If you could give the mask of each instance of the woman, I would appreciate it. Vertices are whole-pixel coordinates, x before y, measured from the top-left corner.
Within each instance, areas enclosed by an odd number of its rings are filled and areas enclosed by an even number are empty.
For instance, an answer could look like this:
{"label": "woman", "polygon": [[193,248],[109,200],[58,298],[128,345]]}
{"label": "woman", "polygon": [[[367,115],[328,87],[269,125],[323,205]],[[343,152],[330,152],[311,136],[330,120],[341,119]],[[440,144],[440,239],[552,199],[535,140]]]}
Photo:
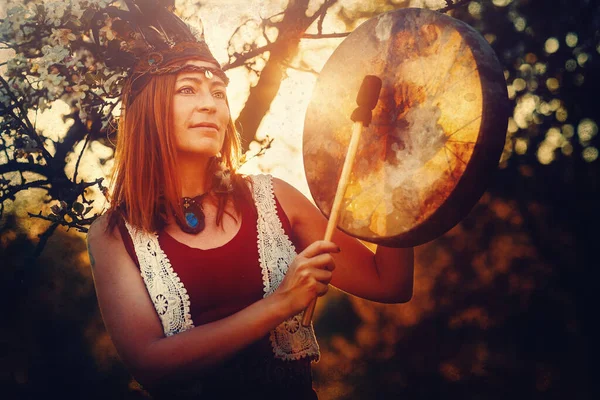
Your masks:
{"label": "woman", "polygon": [[124,107],[119,128],[111,208],[91,226],[87,238],[98,299],[104,322],[119,354],[135,378],[157,398],[229,398],[242,395],[248,398],[315,399],[309,364],[320,356],[312,327],[301,327],[301,313],[315,297],[325,295],[330,284],[348,293],[378,302],[406,302],[412,297],[413,250],[378,247],[375,255],[357,240],[337,230],[331,242],[321,241],[327,222],[318,209],[298,191],[281,180],[265,176],[243,177],[236,172],[240,146],[231,118],[226,95],[227,78],[203,42],[178,46],[139,60],[122,94]]}

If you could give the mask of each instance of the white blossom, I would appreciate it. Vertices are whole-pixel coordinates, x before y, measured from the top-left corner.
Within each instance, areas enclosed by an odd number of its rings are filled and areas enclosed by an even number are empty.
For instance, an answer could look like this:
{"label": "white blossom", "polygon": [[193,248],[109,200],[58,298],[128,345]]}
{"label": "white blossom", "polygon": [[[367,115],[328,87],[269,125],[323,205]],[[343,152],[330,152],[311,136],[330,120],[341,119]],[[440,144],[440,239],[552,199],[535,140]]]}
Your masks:
{"label": "white blossom", "polygon": [[103,37],[110,41],[111,40],[112,40],[116,37],[116,33],[112,28],[112,21],[114,21],[110,18],[107,18],[104,25],[99,31],[100,38],[101,37]]}
{"label": "white blossom", "polygon": [[27,83],[22,79],[15,79],[10,82],[10,86],[12,90],[13,88],[13,93],[19,93],[23,94],[28,92],[29,90],[29,84]]}
{"label": "white blossom", "polygon": [[27,58],[21,53],[17,53],[16,55],[11,58],[7,61],[7,74],[10,75],[14,72],[21,71],[25,69],[29,69],[29,63]]}
{"label": "white blossom", "polygon": [[35,32],[35,28],[30,26],[24,26],[22,30],[24,35],[27,36]]}
{"label": "white blossom", "polygon": [[12,35],[12,25],[8,18],[3,18],[5,19],[0,20],[0,40],[3,41],[7,41],[7,43]]}
{"label": "white blossom", "polygon": [[71,6],[70,12],[73,17],[77,19],[81,18],[84,12],[87,5],[87,1],[83,8],[81,4],[78,0],[71,0],[70,4]]}
{"label": "white blossom", "polygon": [[97,3],[100,9],[104,8],[111,4],[115,0],[98,0]]}
{"label": "white blossom", "polygon": [[11,103],[11,99],[7,93],[3,90],[0,90],[0,104],[4,105],[2,106],[7,106]]}
{"label": "white blossom", "polygon": [[80,107],[79,116],[80,120],[82,121],[86,121],[87,119],[88,114],[81,108]]}
{"label": "white blossom", "polygon": [[71,86],[72,94],[73,98],[74,98],[78,100],[82,100],[86,97],[86,93],[89,89],[89,86],[84,84],[81,85],[77,84]]}
{"label": "white blossom", "polygon": [[41,96],[38,101],[38,109],[41,113],[42,112],[49,108],[49,105],[46,99],[42,96]]}
{"label": "white blossom", "polygon": [[68,82],[66,81],[65,77],[57,73],[53,72],[49,73],[45,68],[40,70],[40,79],[42,86],[48,90],[48,100],[54,100],[60,97],[64,92],[65,87],[68,86]]}
{"label": "white blossom", "polygon": [[48,64],[59,63],[63,62],[64,59],[70,55],[70,51],[66,48],[61,45],[54,46],[46,45],[42,47],[43,57]]}
{"label": "white blossom", "polygon": [[25,23],[29,15],[28,10],[22,6],[18,5],[13,7],[7,11],[7,15],[6,20],[11,24],[11,29],[15,31],[20,30],[21,26]]}
{"label": "white blossom", "polygon": [[61,25],[61,21],[64,16],[68,3],[64,1],[57,1],[45,4],[45,8],[46,14],[45,22],[50,25],[59,26]]}
{"label": "white blossom", "polygon": [[69,44],[72,41],[76,40],[76,36],[72,32],[70,29],[57,29],[53,28],[50,38],[53,44],[65,46]]}
{"label": "white blossom", "polygon": [[[17,5],[7,10],[6,18],[0,24],[0,40],[9,44],[14,44],[22,42],[26,38],[22,29],[21,28],[27,21],[30,17],[31,13],[29,9],[24,7],[21,5]],[[29,31],[31,28],[27,27],[23,27]]]}
{"label": "white blossom", "polygon": [[118,73],[115,73],[106,80],[103,85],[104,90],[108,93],[112,92],[111,91],[110,89],[114,82],[122,76]]}

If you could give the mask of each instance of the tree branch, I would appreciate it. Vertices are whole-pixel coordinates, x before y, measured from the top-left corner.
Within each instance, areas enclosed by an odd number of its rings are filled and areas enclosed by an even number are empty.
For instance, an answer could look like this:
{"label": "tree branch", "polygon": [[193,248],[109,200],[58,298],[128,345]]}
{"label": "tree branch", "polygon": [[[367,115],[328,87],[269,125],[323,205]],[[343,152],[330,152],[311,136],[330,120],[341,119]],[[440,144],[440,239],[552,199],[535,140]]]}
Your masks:
{"label": "tree branch", "polygon": [[297,54],[300,41],[303,35],[313,22],[323,14],[336,0],[327,0],[312,16],[306,16],[309,0],[291,0],[285,10],[283,19],[275,25],[279,32],[279,36],[273,44],[269,58],[264,67],[260,72],[260,77],[258,83],[250,89],[250,93],[247,100],[236,121],[236,126],[242,125],[242,139],[243,151],[247,150],[250,142],[255,138],[257,130],[262,120],[268,111],[279,89],[284,76],[285,63]]}
{"label": "tree branch", "polygon": [[346,32],[344,33],[333,33],[325,34],[321,33],[317,34],[306,34],[302,35],[302,39],[315,39],[336,38],[343,38],[348,36],[351,32]]}
{"label": "tree branch", "polygon": [[251,59],[264,53],[264,52],[273,50],[277,45],[277,41],[275,41],[266,45],[247,52],[239,55],[233,54],[237,57],[234,62],[225,64],[222,68],[224,71],[238,67],[244,65],[246,61]]}
{"label": "tree branch", "polygon": [[446,2],[447,6],[440,9],[435,10],[442,13],[445,13],[452,10],[465,5],[472,1],[473,0],[459,0],[455,2],[453,2],[450,0],[446,0]]}
{"label": "tree branch", "polygon": [[[69,228],[74,228],[83,233],[87,233],[88,229],[82,225],[87,225],[92,223],[96,219],[98,215],[89,218],[81,219],[77,218],[70,222],[63,219],[57,220],[58,216],[46,216],[39,214],[28,213],[29,217],[36,218],[53,222],[56,226],[60,225],[65,226]],[[39,251],[43,250],[43,248]]]}
{"label": "tree branch", "polygon": [[0,81],[13,102],[17,105],[22,115],[22,118],[17,117],[12,110],[9,110],[11,115],[25,130],[26,134],[28,134],[31,138],[35,140],[45,159],[47,163],[51,163],[52,157],[48,151],[44,146],[43,142],[37,133],[31,122],[27,116],[26,110],[24,108],[21,102],[16,98],[12,92],[8,83],[1,75],[0,77]]}
{"label": "tree branch", "polygon": [[6,190],[5,194],[0,198],[0,204],[7,200],[14,200],[14,196],[19,192],[23,190],[26,190],[30,188],[40,188],[48,190],[50,189],[42,185],[50,185],[52,181],[46,180],[38,180],[36,181],[24,183],[14,186]]}
{"label": "tree branch", "polygon": [[77,160],[74,172],[73,181],[73,183],[77,183],[76,179],[77,179],[79,165],[83,154],[88,144],[90,137],[89,133],[86,137],[84,144],[80,153]]}
{"label": "tree branch", "polygon": [[0,164],[0,175],[11,172],[15,172],[19,171],[24,172],[32,172],[40,174],[40,175],[47,176],[47,167],[39,164],[27,162],[28,163],[23,163],[13,160],[4,164]]}
{"label": "tree branch", "polygon": [[40,255],[44,248],[47,242],[54,232],[58,226],[59,225],[56,221],[55,223],[51,224],[49,228],[44,232],[37,237],[41,238],[36,247],[33,255],[32,258],[35,259]]}

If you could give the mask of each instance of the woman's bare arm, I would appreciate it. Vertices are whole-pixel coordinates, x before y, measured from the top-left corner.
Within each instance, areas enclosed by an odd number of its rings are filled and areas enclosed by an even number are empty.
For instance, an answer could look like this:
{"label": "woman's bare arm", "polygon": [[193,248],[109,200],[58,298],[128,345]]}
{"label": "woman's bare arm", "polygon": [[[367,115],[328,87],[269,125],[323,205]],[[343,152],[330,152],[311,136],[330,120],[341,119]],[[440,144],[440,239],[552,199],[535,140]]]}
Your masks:
{"label": "woman's bare arm", "polygon": [[[362,298],[385,303],[400,303],[409,301],[412,297],[413,287],[414,257],[413,248],[394,248],[378,246],[375,254],[358,240],[336,229],[331,240],[341,248],[341,252],[333,256],[335,263],[337,267],[330,284],[344,291]],[[317,208],[302,194],[296,189],[282,180],[274,179],[274,191],[291,223],[293,231],[303,247],[324,237],[327,224],[327,220]]]}
{"label": "woman's bare arm", "polygon": [[99,305],[107,329],[120,356],[131,372],[143,384],[152,386],[175,377],[183,377],[218,364],[253,342],[261,338],[283,321],[306,307],[313,297],[325,294],[333,266],[329,252],[336,250],[332,243],[316,244],[295,259],[287,276],[275,293],[224,319],[196,327],[184,332],[168,337],[164,337],[162,325],[152,303],[137,267],[125,249],[118,228],[111,234],[106,232],[107,217],[102,216],[91,226],[88,235],[88,247]]}

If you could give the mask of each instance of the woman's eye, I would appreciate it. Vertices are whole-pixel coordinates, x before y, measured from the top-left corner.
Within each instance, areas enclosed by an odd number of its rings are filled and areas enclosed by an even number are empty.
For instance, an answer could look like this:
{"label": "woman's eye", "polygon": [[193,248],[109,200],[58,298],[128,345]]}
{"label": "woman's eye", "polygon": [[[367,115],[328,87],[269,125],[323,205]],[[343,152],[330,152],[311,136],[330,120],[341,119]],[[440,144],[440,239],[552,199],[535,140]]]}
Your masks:
{"label": "woman's eye", "polygon": [[193,92],[192,88],[188,87],[184,87],[179,90],[179,93],[189,94],[193,94]]}
{"label": "woman's eye", "polygon": [[213,96],[216,98],[220,99],[224,99],[226,95],[225,96],[225,92],[221,91],[215,91],[217,92],[213,92]]}

